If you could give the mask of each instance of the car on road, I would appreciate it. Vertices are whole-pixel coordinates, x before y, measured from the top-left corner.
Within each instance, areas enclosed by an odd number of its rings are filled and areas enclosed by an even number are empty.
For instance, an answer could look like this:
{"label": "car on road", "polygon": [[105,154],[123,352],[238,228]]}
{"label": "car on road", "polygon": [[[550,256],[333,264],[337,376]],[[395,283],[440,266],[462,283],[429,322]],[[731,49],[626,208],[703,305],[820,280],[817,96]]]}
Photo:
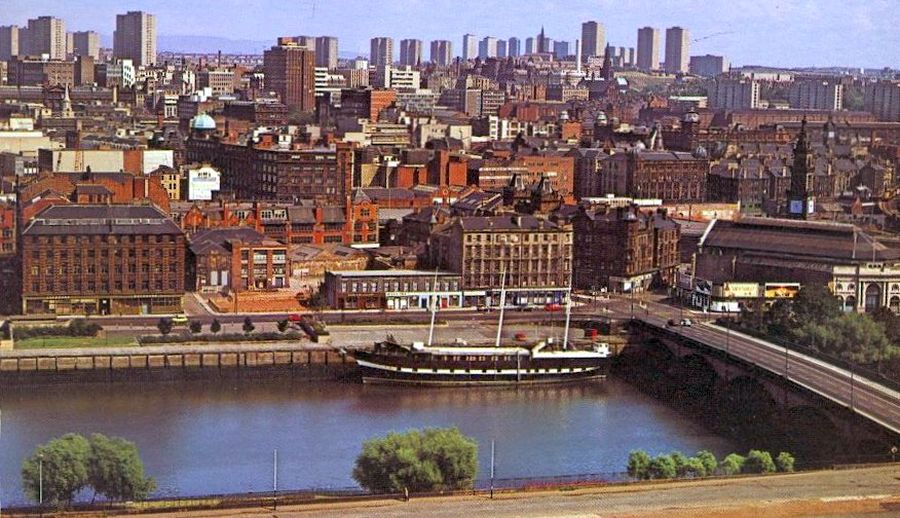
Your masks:
{"label": "car on road", "polygon": [[297,314],[292,314],[288,315],[287,320],[291,323],[297,323],[302,322],[303,318],[301,315]]}
{"label": "car on road", "polygon": [[187,316],[183,314],[179,314],[172,317],[171,320],[172,323],[177,325],[182,324],[187,324],[189,320]]}
{"label": "car on road", "polygon": [[681,326],[684,327],[691,327],[692,325],[692,321],[689,319],[682,319],[680,323]]}
{"label": "car on road", "polygon": [[674,319],[669,319],[667,323],[667,326],[672,327],[678,326],[678,322]]}
{"label": "car on road", "polygon": [[560,311],[562,310],[562,306],[560,304],[556,303],[549,303],[544,306],[545,311],[552,312]]}

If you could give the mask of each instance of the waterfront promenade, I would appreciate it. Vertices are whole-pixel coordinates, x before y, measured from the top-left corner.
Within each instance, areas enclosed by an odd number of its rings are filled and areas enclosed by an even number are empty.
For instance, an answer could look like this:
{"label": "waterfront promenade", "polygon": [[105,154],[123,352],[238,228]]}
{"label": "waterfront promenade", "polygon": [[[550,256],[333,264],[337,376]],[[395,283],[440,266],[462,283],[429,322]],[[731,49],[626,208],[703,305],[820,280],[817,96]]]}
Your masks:
{"label": "waterfront promenade", "polygon": [[[328,504],[312,504],[277,508],[277,512],[263,508],[182,513],[176,515],[192,518],[223,518],[227,516],[297,518],[302,517],[343,518],[368,517],[407,517],[421,516],[439,518],[466,516],[488,516],[501,518],[624,517],[659,518],[733,517],[737,518],[818,516],[887,518],[900,515],[900,465],[892,466],[688,482],[648,483],[583,489],[497,494],[493,500],[483,493],[476,496],[413,498],[408,502],[390,499]],[[160,513],[144,517],[172,518],[176,513]]]}

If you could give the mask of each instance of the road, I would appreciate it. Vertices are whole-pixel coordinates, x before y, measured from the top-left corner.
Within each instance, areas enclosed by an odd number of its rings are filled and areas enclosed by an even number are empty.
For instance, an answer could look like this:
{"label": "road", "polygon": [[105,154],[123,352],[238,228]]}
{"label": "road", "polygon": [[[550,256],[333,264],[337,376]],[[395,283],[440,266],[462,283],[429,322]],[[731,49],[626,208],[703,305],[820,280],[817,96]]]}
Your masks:
{"label": "road", "polygon": [[[614,487],[528,493],[497,494],[492,501],[487,495],[418,499],[414,497],[408,502],[389,500],[283,507],[276,510],[255,508],[238,510],[177,513],[190,518],[216,518],[228,516],[296,518],[305,517],[340,518],[373,517],[415,517],[454,518],[459,516],[513,518],[597,517],[692,518],[703,516],[747,518],[751,517],[836,516],[896,517],[900,511],[900,467],[895,466],[838,471],[826,471],[774,476],[657,484],[641,484]],[[175,514],[154,514],[146,517],[171,517]]]}
{"label": "road", "polygon": [[[702,321],[707,316],[690,311],[685,316],[696,320],[691,327],[673,326],[668,329],[681,335],[721,350],[734,357],[753,363],[844,406],[896,433],[900,433],[900,393],[869,380],[847,370],[778,345]],[[637,307],[634,313],[635,318],[664,329],[670,319],[680,320],[681,310],[655,301],[641,302],[643,307]],[[610,304],[611,315],[627,319],[631,312],[630,301],[620,299]]]}

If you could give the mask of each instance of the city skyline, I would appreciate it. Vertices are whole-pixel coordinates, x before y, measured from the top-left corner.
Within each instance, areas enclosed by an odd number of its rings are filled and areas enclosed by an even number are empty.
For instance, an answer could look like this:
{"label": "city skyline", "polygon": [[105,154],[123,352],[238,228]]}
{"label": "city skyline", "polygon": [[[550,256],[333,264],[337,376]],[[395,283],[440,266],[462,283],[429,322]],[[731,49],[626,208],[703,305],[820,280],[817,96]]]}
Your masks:
{"label": "city skyline", "polygon": [[[268,0],[255,1],[257,8],[247,12],[245,1],[225,0],[216,3],[214,12],[204,3],[97,0],[90,8],[52,0],[9,0],[0,19],[0,25],[23,24],[30,18],[49,14],[65,19],[69,31],[97,30],[108,47],[115,24],[115,15],[128,10],[144,10],[157,15],[161,50],[210,51],[215,49],[178,49],[167,47],[167,41],[193,42],[186,45],[201,46],[203,37],[221,43],[218,39],[245,40],[250,47],[283,35],[331,35],[339,38],[341,54],[367,54],[370,38],[381,35],[399,39],[450,40],[462,50],[462,35],[474,33],[479,41],[486,36],[506,39],[514,35],[524,40],[544,27],[549,38],[572,42],[580,36],[582,22],[592,20],[604,23],[609,43],[618,46],[636,46],[637,29],[646,25],[664,30],[677,24],[689,29],[691,55],[718,54],[727,56],[734,65],[763,65],[783,67],[844,66],[875,68],[900,66],[900,36],[891,28],[899,19],[889,0],[844,3],[833,0],[784,5],[774,0],[730,2],[730,8],[710,11],[706,2],[657,2],[637,0],[625,7],[607,0],[567,2],[562,10],[556,2],[544,2],[542,8],[524,10],[507,0],[488,0],[477,3],[478,9],[459,9],[459,2],[436,0],[432,2],[386,1],[374,13],[363,0],[349,0],[338,6],[313,0],[302,0],[290,3],[297,16],[285,16],[284,4]],[[366,12],[365,22],[356,27],[347,23],[346,12]],[[415,21],[406,28],[398,20]],[[437,16],[442,12],[454,13],[452,17]],[[207,21],[198,27],[197,19]]]}

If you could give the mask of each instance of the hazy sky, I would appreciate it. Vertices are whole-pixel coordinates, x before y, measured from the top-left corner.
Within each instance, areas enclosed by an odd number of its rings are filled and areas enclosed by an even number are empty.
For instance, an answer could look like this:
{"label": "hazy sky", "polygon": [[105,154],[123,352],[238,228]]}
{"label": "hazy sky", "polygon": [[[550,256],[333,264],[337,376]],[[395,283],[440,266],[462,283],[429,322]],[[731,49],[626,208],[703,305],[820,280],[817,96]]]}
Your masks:
{"label": "hazy sky", "polygon": [[339,38],[341,52],[368,52],[368,39],[374,36],[394,36],[396,53],[401,38],[452,39],[455,53],[459,55],[463,33],[522,38],[536,34],[543,24],[549,37],[573,41],[580,36],[580,22],[593,19],[605,23],[608,42],[618,46],[636,46],[636,29],[646,25],[663,28],[678,25],[688,28],[692,39],[691,54],[725,54],[735,65],[762,64],[777,66],[829,66],[900,67],[900,0],[571,0],[565,1],[529,0],[0,0],[0,25],[24,24],[28,18],[51,14],[65,19],[69,30],[94,30],[108,36],[114,31],[115,14],[138,9],[157,14],[159,35],[217,36],[233,39],[270,40],[279,35],[333,35]]}

